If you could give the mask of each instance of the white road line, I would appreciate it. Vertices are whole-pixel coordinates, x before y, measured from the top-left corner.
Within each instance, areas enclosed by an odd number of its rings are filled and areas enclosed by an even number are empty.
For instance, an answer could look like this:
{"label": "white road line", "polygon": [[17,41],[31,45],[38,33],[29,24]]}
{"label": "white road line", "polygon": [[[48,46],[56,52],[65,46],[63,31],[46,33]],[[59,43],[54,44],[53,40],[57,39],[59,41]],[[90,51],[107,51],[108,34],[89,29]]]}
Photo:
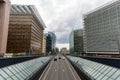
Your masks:
{"label": "white road line", "polygon": [[55,69],[55,73],[57,70],[58,69]]}
{"label": "white road line", "polygon": [[50,64],[49,68],[48,68],[45,76],[44,76],[43,80],[46,80],[46,78],[48,74],[48,73],[50,70],[53,63],[51,60]]}
{"label": "white road line", "polygon": [[64,72],[64,68],[62,71]]}
{"label": "white road line", "polygon": [[40,80],[43,78],[45,73],[49,67],[51,63],[52,62],[50,62],[45,69],[39,79]]}
{"label": "white road line", "polygon": [[67,62],[69,61],[66,61],[72,74],[75,80],[77,80],[74,73],[73,72],[71,68],[69,63]]}

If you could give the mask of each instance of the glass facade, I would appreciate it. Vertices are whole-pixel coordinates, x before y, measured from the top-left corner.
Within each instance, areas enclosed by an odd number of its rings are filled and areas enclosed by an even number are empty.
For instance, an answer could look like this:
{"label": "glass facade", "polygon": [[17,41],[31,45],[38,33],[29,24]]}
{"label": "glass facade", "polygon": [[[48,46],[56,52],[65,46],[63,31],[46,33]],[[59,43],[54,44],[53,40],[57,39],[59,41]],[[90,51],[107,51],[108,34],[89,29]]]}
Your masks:
{"label": "glass facade", "polygon": [[80,70],[84,71],[84,73],[85,73],[90,77],[95,80],[119,80],[120,78],[120,69],[115,68],[110,66],[105,65],[95,62],[80,58],[77,57],[67,56],[72,63],[77,66]]}
{"label": "glass facade", "polygon": [[70,50],[70,54],[73,55],[74,53],[74,32],[73,30],[70,34],[69,38]]}
{"label": "glass facade", "polygon": [[84,52],[83,41],[83,30],[81,29],[76,30],[72,31],[69,37],[70,51],[71,54],[76,55]]}
{"label": "glass facade", "polygon": [[120,1],[116,1],[118,2],[115,2],[106,6],[95,11],[91,13],[85,15],[84,18],[84,23],[85,29],[84,27],[85,31],[84,33],[85,37],[84,39],[85,43],[84,41],[85,45],[84,48],[86,52],[118,52],[119,48],[120,34]]}
{"label": "glass facade", "polygon": [[50,57],[42,57],[40,58],[39,58],[27,61],[13,65],[7,67],[1,68],[0,69],[0,80],[27,80],[28,79],[41,68],[52,58]]}
{"label": "glass facade", "polygon": [[55,52],[54,51],[56,44],[56,37],[55,33],[51,32],[48,32],[46,35],[46,51],[47,53],[51,52]]}
{"label": "glass facade", "polygon": [[81,29],[77,29],[79,30],[75,30],[74,33],[74,51],[78,54],[85,52],[84,51],[83,47],[84,49],[83,44],[83,30]]}

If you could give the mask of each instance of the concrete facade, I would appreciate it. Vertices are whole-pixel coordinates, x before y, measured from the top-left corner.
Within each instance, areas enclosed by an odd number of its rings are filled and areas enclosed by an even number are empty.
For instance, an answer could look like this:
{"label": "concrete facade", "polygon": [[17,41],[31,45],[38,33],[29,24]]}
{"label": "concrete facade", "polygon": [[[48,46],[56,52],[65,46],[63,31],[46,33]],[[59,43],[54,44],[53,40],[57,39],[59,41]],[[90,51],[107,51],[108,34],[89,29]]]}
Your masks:
{"label": "concrete facade", "polygon": [[10,4],[9,0],[0,0],[0,55],[4,55],[4,53],[6,53],[7,37],[8,35],[8,30],[9,20],[10,8]]}
{"label": "concrete facade", "polygon": [[62,55],[66,55],[69,54],[69,50],[68,52],[67,48],[62,48],[60,51],[60,52]]}
{"label": "concrete facade", "polygon": [[42,51],[43,54],[46,55],[46,35],[43,35],[43,40]]}
{"label": "concrete facade", "polygon": [[43,37],[43,31],[45,26],[42,20],[41,19],[41,18],[35,7],[36,6],[30,5],[12,5],[11,10],[10,17],[9,32],[8,36],[7,51],[9,53],[25,53],[25,51],[27,55],[36,54],[40,54],[42,53]]}

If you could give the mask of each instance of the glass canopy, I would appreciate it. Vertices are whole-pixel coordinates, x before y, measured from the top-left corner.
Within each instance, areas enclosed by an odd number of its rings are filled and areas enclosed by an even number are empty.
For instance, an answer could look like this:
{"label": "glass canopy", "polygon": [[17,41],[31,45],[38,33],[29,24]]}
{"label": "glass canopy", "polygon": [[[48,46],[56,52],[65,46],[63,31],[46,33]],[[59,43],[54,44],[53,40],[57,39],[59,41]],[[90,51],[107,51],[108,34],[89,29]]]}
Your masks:
{"label": "glass canopy", "polygon": [[85,72],[87,75],[96,80],[120,80],[120,69],[115,68],[110,66],[101,64],[96,62],[91,61],[77,57],[67,56],[69,60],[81,70]]}
{"label": "glass canopy", "polygon": [[51,58],[52,57],[42,57],[40,58],[34,59],[20,63],[6,67],[2,68],[0,68],[0,80],[24,80],[28,79],[35,73],[43,67]]}

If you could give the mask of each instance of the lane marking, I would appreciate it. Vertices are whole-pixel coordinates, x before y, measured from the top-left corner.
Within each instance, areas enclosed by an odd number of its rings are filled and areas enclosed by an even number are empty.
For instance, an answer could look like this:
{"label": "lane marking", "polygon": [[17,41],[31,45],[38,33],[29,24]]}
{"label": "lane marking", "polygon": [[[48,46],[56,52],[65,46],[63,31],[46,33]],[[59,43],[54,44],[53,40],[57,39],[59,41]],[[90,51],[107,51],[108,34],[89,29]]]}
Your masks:
{"label": "lane marking", "polygon": [[64,72],[66,70],[63,69],[62,71]]}
{"label": "lane marking", "polygon": [[49,62],[49,63],[42,74],[39,79],[40,80],[44,77],[45,73],[49,67],[52,61]]}
{"label": "lane marking", "polygon": [[46,74],[43,78],[43,80],[46,80],[48,74],[50,70],[53,63],[53,60],[52,62],[51,60],[50,65],[47,70]]}
{"label": "lane marking", "polygon": [[66,62],[68,65],[67,66],[69,67],[70,71],[72,74],[75,80],[77,80],[77,78],[76,78],[74,73],[73,72],[73,71],[70,66],[70,64],[67,60]]}
{"label": "lane marking", "polygon": [[57,71],[55,68],[55,73]]}

